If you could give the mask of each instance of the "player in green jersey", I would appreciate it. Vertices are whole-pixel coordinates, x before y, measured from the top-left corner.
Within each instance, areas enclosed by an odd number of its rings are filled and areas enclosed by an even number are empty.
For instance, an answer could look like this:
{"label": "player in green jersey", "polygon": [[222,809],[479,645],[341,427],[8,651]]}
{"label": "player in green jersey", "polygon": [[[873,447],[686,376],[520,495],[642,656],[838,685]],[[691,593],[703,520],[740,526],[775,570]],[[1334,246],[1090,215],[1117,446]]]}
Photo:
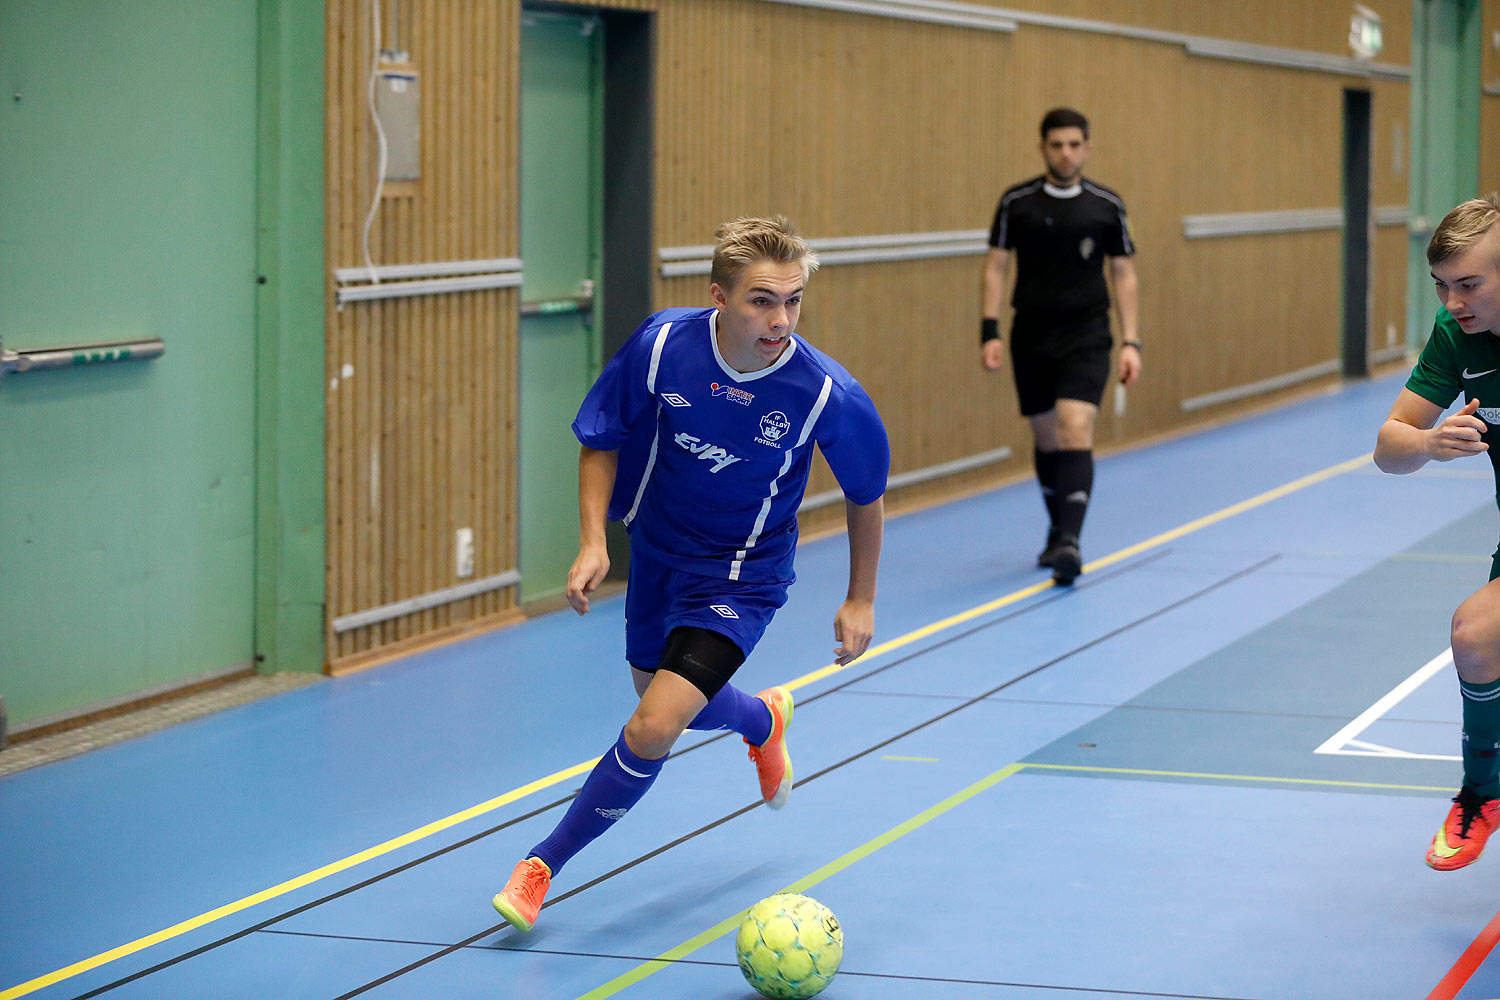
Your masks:
{"label": "player in green jersey", "polygon": [[[1431,460],[1442,461],[1488,452],[1500,491],[1500,450],[1490,448],[1491,433],[1500,423],[1500,195],[1465,201],[1447,215],[1432,236],[1426,253],[1442,308],[1418,362],[1379,431],[1374,460],[1382,471],[1400,474],[1413,472]],[[1463,704],[1463,784],[1428,853],[1426,862],[1437,870],[1454,870],[1477,860],[1490,833],[1500,824],[1500,551],[1496,550],[1488,582],[1459,605],[1451,621],[1451,643]],[[1439,422],[1439,418],[1461,392],[1466,405]]]}

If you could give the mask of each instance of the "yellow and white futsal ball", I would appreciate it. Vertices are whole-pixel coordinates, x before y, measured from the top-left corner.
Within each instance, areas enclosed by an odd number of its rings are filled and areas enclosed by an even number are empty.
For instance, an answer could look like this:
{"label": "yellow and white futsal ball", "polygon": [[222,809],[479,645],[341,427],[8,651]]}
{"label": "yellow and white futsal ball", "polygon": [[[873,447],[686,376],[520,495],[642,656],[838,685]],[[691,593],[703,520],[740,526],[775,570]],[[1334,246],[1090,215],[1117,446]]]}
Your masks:
{"label": "yellow and white futsal ball", "polygon": [[825,988],[837,972],[843,956],[843,933],[838,920],[828,908],[809,896],[784,892],[762,900],[750,908],[742,922],[735,941],[737,961],[747,981],[760,993],[775,1000],[797,1000],[814,996]]}

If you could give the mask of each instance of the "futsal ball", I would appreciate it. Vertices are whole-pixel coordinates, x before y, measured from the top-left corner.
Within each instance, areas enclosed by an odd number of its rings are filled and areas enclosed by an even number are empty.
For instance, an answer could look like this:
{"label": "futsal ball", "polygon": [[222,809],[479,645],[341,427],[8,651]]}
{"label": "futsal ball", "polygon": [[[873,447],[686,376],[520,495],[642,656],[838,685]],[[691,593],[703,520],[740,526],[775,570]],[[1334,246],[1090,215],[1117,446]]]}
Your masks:
{"label": "futsal ball", "polygon": [[840,965],[843,953],[843,933],[837,918],[827,907],[806,895],[783,893],[763,899],[750,908],[740,926],[735,943],[738,964],[747,981],[760,993],[775,1000],[799,1000],[817,995],[832,980]]}

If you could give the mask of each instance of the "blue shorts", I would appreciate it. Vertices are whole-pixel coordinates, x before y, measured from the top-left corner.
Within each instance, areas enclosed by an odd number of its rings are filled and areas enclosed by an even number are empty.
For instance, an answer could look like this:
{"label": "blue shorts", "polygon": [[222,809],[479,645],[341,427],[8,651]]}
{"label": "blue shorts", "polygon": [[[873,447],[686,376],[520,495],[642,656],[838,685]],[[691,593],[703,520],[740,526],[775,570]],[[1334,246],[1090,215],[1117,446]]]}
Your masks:
{"label": "blue shorts", "polygon": [[631,551],[626,598],[626,659],[632,666],[647,671],[657,670],[670,631],[681,626],[695,626],[727,636],[748,658],[775,614],[788,598],[786,583],[752,583],[707,577],[675,569],[644,553],[643,546],[635,546]]}

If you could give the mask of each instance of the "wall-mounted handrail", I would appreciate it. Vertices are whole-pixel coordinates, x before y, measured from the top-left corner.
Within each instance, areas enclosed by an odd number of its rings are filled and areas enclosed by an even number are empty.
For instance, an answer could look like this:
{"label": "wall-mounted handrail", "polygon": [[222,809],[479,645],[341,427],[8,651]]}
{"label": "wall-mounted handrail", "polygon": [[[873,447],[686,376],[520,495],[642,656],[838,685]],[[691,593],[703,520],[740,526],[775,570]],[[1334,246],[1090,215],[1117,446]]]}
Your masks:
{"label": "wall-mounted handrail", "polygon": [[18,350],[5,349],[0,341],[0,380],[7,374],[111,362],[147,360],[161,356],[166,348],[160,337]]}

